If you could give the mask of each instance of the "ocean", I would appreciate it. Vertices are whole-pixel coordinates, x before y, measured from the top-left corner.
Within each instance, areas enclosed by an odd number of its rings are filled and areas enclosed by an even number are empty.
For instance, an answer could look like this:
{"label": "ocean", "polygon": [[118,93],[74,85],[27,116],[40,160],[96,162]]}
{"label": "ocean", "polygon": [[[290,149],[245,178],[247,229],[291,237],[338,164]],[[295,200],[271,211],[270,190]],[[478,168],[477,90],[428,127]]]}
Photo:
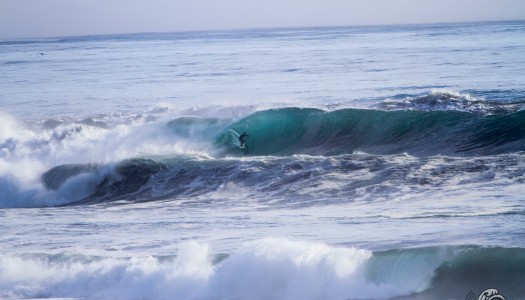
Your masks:
{"label": "ocean", "polygon": [[[0,299],[252,299],[256,300],[289,299],[525,299],[525,21],[505,22],[160,33],[0,40]],[[238,135],[247,134],[242,148]]]}

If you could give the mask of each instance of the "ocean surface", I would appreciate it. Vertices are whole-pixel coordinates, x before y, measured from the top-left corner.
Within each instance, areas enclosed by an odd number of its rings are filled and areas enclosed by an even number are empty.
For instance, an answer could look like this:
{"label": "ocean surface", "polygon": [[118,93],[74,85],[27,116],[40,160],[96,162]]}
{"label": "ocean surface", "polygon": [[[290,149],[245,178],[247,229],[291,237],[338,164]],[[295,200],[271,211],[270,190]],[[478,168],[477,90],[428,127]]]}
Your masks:
{"label": "ocean surface", "polygon": [[[0,40],[0,299],[7,299],[283,299],[475,299],[488,289],[484,299],[525,299],[525,22],[481,23],[163,33],[8,40]],[[246,147],[241,150],[237,135],[247,132]]]}

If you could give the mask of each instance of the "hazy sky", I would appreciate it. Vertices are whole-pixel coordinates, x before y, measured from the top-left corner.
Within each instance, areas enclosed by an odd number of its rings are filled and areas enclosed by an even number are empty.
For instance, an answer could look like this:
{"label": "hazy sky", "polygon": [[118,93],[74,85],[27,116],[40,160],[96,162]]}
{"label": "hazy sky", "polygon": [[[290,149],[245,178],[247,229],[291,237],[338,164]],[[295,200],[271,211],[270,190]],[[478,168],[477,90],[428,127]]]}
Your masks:
{"label": "hazy sky", "polygon": [[525,0],[0,0],[0,38],[17,38],[119,33],[230,29],[270,27],[286,27],[383,24],[507,20],[525,20]]}

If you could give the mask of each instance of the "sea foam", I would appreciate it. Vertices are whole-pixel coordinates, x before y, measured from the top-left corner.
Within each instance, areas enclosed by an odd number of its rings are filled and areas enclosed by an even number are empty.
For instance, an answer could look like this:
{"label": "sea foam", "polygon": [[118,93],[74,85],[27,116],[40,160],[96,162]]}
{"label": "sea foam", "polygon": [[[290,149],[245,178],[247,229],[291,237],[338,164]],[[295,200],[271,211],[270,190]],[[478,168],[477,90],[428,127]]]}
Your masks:
{"label": "sea foam", "polygon": [[422,287],[409,284],[395,285],[386,281],[378,282],[370,281],[367,277],[367,266],[372,256],[372,252],[361,249],[332,247],[324,244],[289,240],[280,238],[265,238],[247,244],[228,256],[212,256],[207,245],[190,242],[180,246],[178,255],[172,259],[149,257],[117,258],[106,258],[71,255],[0,255],[0,297],[74,297],[92,299],[278,299],[381,299],[412,293]]}
{"label": "sea foam", "polygon": [[[122,118],[120,123],[114,120],[111,127],[105,126],[101,121],[85,120],[56,121],[50,126],[29,125],[3,113],[0,116],[0,208],[55,206],[75,202],[92,194],[95,189],[111,172],[117,162],[128,158],[172,154],[206,154],[209,148],[201,141],[193,140],[172,131],[168,125],[169,120],[150,120],[146,118],[130,121],[126,118]],[[54,167],[65,164],[101,164],[105,166],[95,172],[85,173],[73,176],[57,189],[53,190],[46,189],[42,184],[42,174]]]}

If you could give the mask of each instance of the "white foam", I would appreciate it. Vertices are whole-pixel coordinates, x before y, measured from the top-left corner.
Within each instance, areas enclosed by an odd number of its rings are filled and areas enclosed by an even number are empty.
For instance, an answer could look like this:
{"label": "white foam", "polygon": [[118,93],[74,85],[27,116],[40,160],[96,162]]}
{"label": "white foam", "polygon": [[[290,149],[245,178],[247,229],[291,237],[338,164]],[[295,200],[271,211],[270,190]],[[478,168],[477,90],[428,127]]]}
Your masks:
{"label": "white foam", "polygon": [[447,96],[453,97],[459,99],[464,99],[470,101],[478,100],[466,93],[462,93],[454,90],[440,88],[442,89],[431,89],[431,95],[434,96],[449,95]]}
{"label": "white foam", "polygon": [[0,207],[23,207],[56,205],[76,201],[88,196],[103,178],[101,173],[81,174],[56,192],[47,190],[41,185],[41,174],[53,167],[64,164],[99,164],[110,165],[122,160],[136,157],[181,154],[187,155],[191,154],[209,156],[211,147],[209,141],[197,140],[191,140],[172,133],[166,125],[170,118],[148,121],[144,118],[131,123],[119,124],[109,128],[85,125],[80,122],[63,123],[52,129],[32,128],[5,114],[0,114]]}
{"label": "white foam", "polygon": [[469,94],[447,89],[432,89],[430,93],[414,97],[408,97],[404,99],[387,99],[380,104],[379,106],[384,108],[398,110],[407,110],[405,109],[428,111],[458,111],[476,113],[490,113],[496,110],[504,109],[511,111],[513,110],[512,106],[505,107],[500,104],[496,104],[492,102],[488,101],[483,98],[477,98]]}
{"label": "white foam", "polygon": [[[374,282],[368,279],[366,268],[372,256],[371,252],[363,249],[331,247],[325,244],[293,241],[279,238],[265,238],[247,244],[215,265],[207,245],[192,242],[182,245],[176,258],[172,260],[162,260],[152,257],[136,257],[128,259],[83,257],[83,259],[73,256],[42,258],[42,256],[24,257],[9,255],[0,256],[0,297],[67,297],[93,299],[241,299],[383,299],[412,293],[417,287],[397,282],[393,284],[384,279],[380,282]],[[406,276],[419,278],[419,274],[409,274]]]}
{"label": "white foam", "polygon": [[157,259],[150,257],[132,258],[127,260],[123,259],[106,259],[78,262],[67,258],[62,261],[51,261],[39,258],[25,258],[10,256],[1,256],[0,261],[0,297],[75,297],[93,299],[172,299],[176,297],[180,299],[188,299],[197,291],[201,291],[211,271],[211,267],[208,261],[207,247],[191,243],[180,248],[179,259],[172,262],[162,263]]}

